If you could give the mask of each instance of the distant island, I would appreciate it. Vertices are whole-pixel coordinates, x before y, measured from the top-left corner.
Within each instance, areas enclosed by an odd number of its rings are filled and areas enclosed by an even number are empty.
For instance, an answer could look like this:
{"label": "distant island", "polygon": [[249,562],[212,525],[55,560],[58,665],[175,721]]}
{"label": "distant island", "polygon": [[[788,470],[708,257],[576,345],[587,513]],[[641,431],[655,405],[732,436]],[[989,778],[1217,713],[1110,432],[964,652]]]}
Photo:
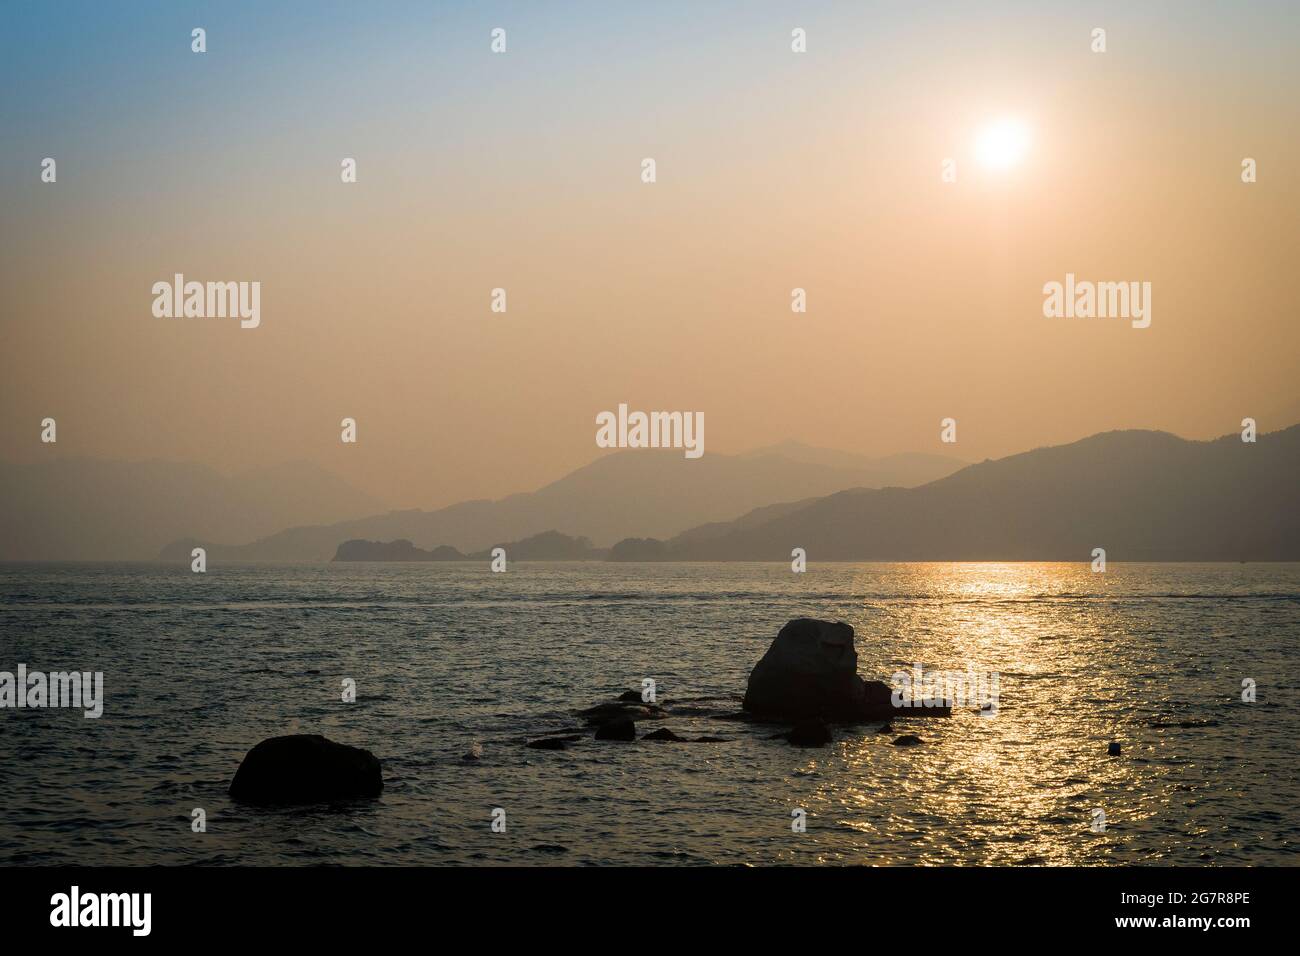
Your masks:
{"label": "distant island", "polygon": [[371,541],[360,539],[353,539],[340,544],[332,561],[459,561],[468,560],[467,556],[451,546],[439,546],[429,550],[417,548],[409,539],[399,539],[388,542]]}
{"label": "distant island", "polygon": [[547,531],[518,541],[501,543],[485,550],[466,554],[451,546],[441,545],[428,550],[418,548],[409,539],[398,539],[387,542],[353,539],[340,543],[332,560],[336,562],[409,562],[491,560],[492,552],[498,547],[504,549],[509,560],[542,561],[603,560],[609,555],[608,549],[594,548],[588,538],[570,536],[554,531]]}

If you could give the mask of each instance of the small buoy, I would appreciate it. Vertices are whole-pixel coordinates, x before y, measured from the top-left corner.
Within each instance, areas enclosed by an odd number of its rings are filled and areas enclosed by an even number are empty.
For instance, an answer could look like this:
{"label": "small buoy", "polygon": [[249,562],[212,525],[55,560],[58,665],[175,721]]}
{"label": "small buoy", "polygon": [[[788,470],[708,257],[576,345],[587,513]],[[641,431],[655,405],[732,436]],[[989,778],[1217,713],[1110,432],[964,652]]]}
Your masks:
{"label": "small buoy", "polygon": [[1111,741],[1108,746],[1108,755],[1113,756],[1119,756],[1121,752],[1121,745],[1117,742]]}

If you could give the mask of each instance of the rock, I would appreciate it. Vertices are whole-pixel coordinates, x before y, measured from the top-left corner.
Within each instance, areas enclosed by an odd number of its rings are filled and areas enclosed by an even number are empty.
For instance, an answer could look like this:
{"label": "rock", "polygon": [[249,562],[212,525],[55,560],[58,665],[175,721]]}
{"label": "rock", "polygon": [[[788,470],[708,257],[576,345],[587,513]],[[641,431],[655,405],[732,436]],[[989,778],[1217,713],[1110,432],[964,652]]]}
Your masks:
{"label": "rock", "polygon": [[880,681],[864,681],[864,689],[868,720],[900,718],[950,717],[952,710],[951,705],[922,701],[910,706],[895,706],[893,700],[894,689],[888,684]]}
{"label": "rock", "polygon": [[624,719],[615,719],[602,724],[598,728],[595,735],[595,739],[599,740],[636,741],[636,731],[635,724],[632,720]]}
{"label": "rock", "polygon": [[660,728],[643,736],[641,740],[657,740],[677,742],[687,742],[686,739],[678,735],[667,728]]}
{"label": "rock", "polygon": [[848,624],[811,619],[796,619],[787,623],[750,674],[743,705],[744,709],[760,719],[796,721],[807,716],[842,722],[888,719],[894,711],[890,686],[879,681],[865,682],[858,674],[853,628]]}
{"label": "rock", "polygon": [[883,734],[890,733],[894,733],[894,729],[890,724],[886,723],[885,725],[879,728],[877,732]]}
{"label": "rock", "polygon": [[678,704],[673,706],[670,712],[672,716],[690,718],[712,718],[716,712],[713,708],[707,706],[685,705]]}
{"label": "rock", "polygon": [[902,735],[894,740],[892,743],[895,746],[915,746],[923,744],[922,739],[914,735]]}
{"label": "rock", "polygon": [[320,735],[298,734],[267,739],[258,744],[244,757],[229,788],[229,793],[233,800],[262,805],[288,805],[378,796],[383,790],[382,772],[379,761],[370,751],[333,742]]}
{"label": "rock", "polygon": [[[551,730],[536,736],[549,738],[552,737],[566,737],[572,740],[576,740],[585,736],[589,729],[587,726],[573,726],[573,727]],[[521,741],[527,743],[530,738],[525,736]]]}
{"label": "rock", "polygon": [[1113,756],[1119,756],[1121,753],[1121,745],[1117,742],[1110,742],[1108,745],[1108,755]]}
{"label": "rock", "polygon": [[708,743],[713,743],[726,742],[727,738],[706,735],[695,739],[691,742]]}
{"label": "rock", "polygon": [[808,717],[822,717],[838,720],[856,720],[865,707],[864,683],[858,676],[853,627],[843,623],[808,619],[795,619],[786,624],[750,674],[743,704],[744,709],[762,720],[796,720]]}
{"label": "rock", "polygon": [[787,739],[793,745],[809,747],[821,747],[833,740],[830,731],[821,720],[814,718],[799,720],[794,726]]}
{"label": "rock", "polygon": [[644,702],[642,696],[641,692],[633,690],[622,692],[617,699],[620,702],[635,703],[639,704]]}
{"label": "rock", "polygon": [[333,561],[338,562],[353,562],[368,561],[387,562],[410,561],[460,561],[467,560],[467,556],[450,546],[440,546],[429,552],[415,547],[410,540],[400,539],[389,542],[370,541],[359,539],[352,539],[338,545]]}
{"label": "rock", "polygon": [[865,681],[858,675],[854,630],[849,624],[804,618],[788,622],[751,672],[742,707],[760,721],[793,721],[812,716],[826,721],[848,723],[879,721],[899,717],[951,716],[951,707],[894,707],[891,685],[878,681]]}
{"label": "rock", "polygon": [[870,719],[883,719],[887,720],[897,712],[904,716],[907,708],[895,708],[893,700],[893,688],[885,682],[873,680],[863,680],[863,694],[866,713],[873,715]]}
{"label": "rock", "polygon": [[662,719],[667,715],[659,706],[640,703],[609,702],[576,712],[591,724],[600,724],[612,721],[625,720],[645,720]]}
{"label": "rock", "polygon": [[530,741],[526,744],[527,748],[545,750],[563,750],[567,748],[568,743],[582,739],[577,735],[571,735],[569,736],[553,736]]}

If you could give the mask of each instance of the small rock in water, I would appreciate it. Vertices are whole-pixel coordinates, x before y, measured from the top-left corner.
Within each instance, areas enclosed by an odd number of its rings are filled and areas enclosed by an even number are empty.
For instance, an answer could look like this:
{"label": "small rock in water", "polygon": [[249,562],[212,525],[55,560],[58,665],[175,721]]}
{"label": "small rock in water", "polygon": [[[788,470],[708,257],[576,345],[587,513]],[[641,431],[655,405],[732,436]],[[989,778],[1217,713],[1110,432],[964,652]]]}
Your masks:
{"label": "small rock in water", "polygon": [[528,742],[526,746],[531,749],[552,750],[563,750],[567,748],[567,744],[580,738],[576,736],[554,736],[539,739]]}
{"label": "small rock in water", "polygon": [[619,702],[608,702],[577,712],[591,725],[623,720],[650,719],[661,719],[667,715],[659,706],[641,703],[638,698],[637,703]]}
{"label": "small rock in water", "polygon": [[462,759],[468,761],[476,761],[482,758],[483,750],[482,745],[478,742],[473,742],[468,751],[462,755]]}
{"label": "small rock in water", "polygon": [[914,746],[923,744],[922,739],[915,735],[904,735],[895,739],[892,743],[895,746]]}
{"label": "small rock in water", "polygon": [[668,728],[660,728],[643,736],[642,740],[657,740],[679,742],[686,742],[686,739],[676,734]]}
{"label": "small rock in water", "polygon": [[891,725],[887,723],[876,732],[883,734],[889,733],[893,733],[894,729]]}
{"label": "small rock in water", "polygon": [[693,742],[710,743],[726,742],[727,738],[706,735],[695,739]]}
{"label": "small rock in water", "polygon": [[237,801],[263,805],[305,804],[326,801],[379,796],[383,788],[381,765],[370,751],[336,743],[320,735],[289,735],[265,740],[256,745],[243,759],[229,788],[230,797]]}
{"label": "small rock in water", "polygon": [[869,722],[897,717],[951,717],[951,705],[931,706],[927,702],[904,710],[894,706],[892,687],[881,681],[866,681],[858,675],[854,628],[845,623],[803,618],[788,621],[750,673],[742,708],[759,720],[785,722],[817,717],[843,723]]}
{"label": "small rock in water", "polygon": [[1108,755],[1113,756],[1119,756],[1121,753],[1121,745],[1117,742],[1110,742],[1108,746]]}
{"label": "small rock in water", "polygon": [[596,731],[595,739],[599,740],[636,741],[636,731],[635,724],[632,720],[622,719],[615,719],[601,725]]}
{"label": "small rock in water", "polygon": [[821,747],[832,740],[831,732],[821,720],[814,718],[799,721],[794,726],[787,738],[790,743],[797,746],[814,747]]}
{"label": "small rock in water", "polygon": [[844,623],[797,618],[787,623],[750,673],[742,708],[760,719],[787,721],[814,719],[824,714],[834,719],[848,720],[860,716],[864,701],[863,683],[856,673],[857,658],[852,627]]}
{"label": "small rock in water", "polygon": [[618,696],[617,700],[621,702],[640,703],[644,703],[641,692],[633,690],[629,690],[624,692]]}

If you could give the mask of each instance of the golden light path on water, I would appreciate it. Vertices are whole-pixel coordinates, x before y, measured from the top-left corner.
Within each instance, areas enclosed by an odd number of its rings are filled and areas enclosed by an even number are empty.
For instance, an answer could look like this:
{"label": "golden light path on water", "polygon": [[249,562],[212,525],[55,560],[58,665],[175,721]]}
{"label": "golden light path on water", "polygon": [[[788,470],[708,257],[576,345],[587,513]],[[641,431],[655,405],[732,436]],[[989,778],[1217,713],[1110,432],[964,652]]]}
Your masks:
{"label": "golden light path on water", "polygon": [[[1135,686],[1131,665],[1142,657],[1143,630],[1097,595],[1123,575],[1093,574],[1087,565],[900,565],[908,578],[892,589],[944,597],[938,613],[932,600],[906,600],[865,607],[865,626],[858,629],[859,671],[871,677],[910,669],[997,672],[1000,694],[997,716],[981,717],[973,710],[956,712],[953,718],[895,721],[895,732],[920,734],[927,745],[911,748],[882,747],[879,739],[849,737],[837,753],[810,757],[805,773],[826,765],[825,783],[816,790],[820,810],[862,835],[860,862],[883,865],[900,862],[888,850],[902,839],[909,844],[906,860],[942,864],[1079,864],[1100,862],[1118,834],[1164,816],[1171,796],[1148,779],[1160,773],[1130,731],[1138,721],[1137,699],[1159,713],[1165,696],[1159,670],[1139,671]],[[855,592],[879,589],[875,571],[864,570],[854,583]],[[879,815],[881,791],[892,791],[891,813]],[[1110,740],[1123,741],[1123,760],[1107,756]],[[1097,808],[1105,812],[1106,832],[1095,832]],[[823,862],[848,862],[838,853],[821,858]]]}

